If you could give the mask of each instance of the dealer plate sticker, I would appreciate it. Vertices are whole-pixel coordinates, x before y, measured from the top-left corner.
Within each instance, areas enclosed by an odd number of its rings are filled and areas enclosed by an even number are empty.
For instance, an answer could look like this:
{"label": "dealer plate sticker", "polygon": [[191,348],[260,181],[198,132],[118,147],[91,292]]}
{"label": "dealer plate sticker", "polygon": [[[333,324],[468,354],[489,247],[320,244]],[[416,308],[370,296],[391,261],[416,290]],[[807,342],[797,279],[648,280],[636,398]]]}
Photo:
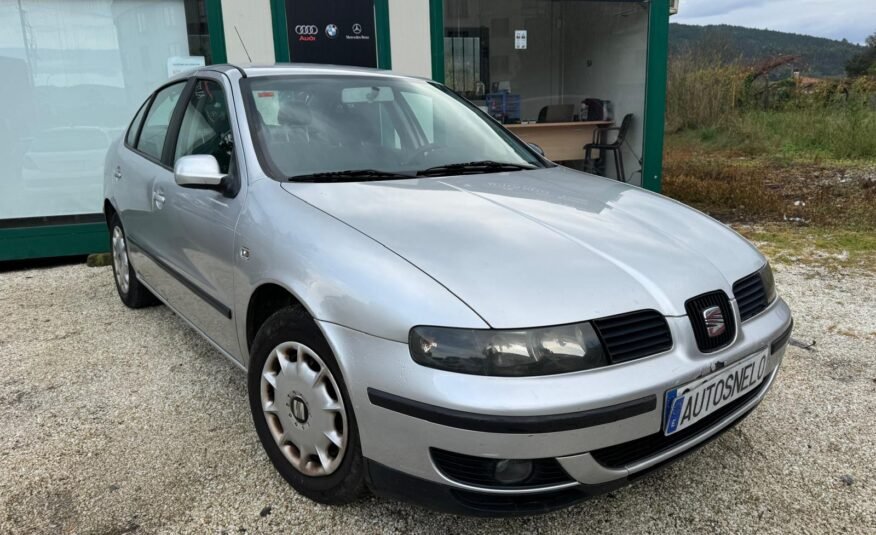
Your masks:
{"label": "dealer plate sticker", "polygon": [[664,435],[671,435],[694,424],[758,386],[765,379],[767,364],[768,352],[765,350],[742,360],[734,365],[688,384],[665,392],[665,405],[668,409],[665,420]]}

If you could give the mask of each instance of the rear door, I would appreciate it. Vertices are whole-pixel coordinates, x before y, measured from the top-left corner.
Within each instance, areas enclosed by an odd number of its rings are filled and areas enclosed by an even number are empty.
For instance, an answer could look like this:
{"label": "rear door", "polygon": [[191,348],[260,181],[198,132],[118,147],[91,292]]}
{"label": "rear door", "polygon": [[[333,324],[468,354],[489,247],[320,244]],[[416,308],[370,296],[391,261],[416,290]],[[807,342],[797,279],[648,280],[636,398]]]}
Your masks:
{"label": "rear door", "polygon": [[173,182],[173,172],[165,151],[172,118],[188,82],[182,81],[170,84],[158,90],[149,103],[135,139],[121,150],[117,169],[113,171],[117,183],[116,188],[124,198],[119,200],[120,217],[126,232],[130,258],[135,269],[148,286],[165,299],[174,288],[173,278],[164,267],[168,236],[164,231],[167,226],[162,192]]}
{"label": "rear door", "polygon": [[162,189],[164,245],[163,258],[183,286],[167,297],[172,305],[220,347],[233,356],[239,356],[237,332],[232,318],[235,262],[238,253],[235,241],[235,229],[245,196],[245,189],[235,141],[239,132],[230,99],[231,87],[226,77],[218,73],[203,73],[193,80],[184,97],[184,101],[172,125],[169,144],[170,162],[189,155],[210,155],[216,158],[221,171],[227,174],[226,185],[219,189],[186,188],[171,182]]}

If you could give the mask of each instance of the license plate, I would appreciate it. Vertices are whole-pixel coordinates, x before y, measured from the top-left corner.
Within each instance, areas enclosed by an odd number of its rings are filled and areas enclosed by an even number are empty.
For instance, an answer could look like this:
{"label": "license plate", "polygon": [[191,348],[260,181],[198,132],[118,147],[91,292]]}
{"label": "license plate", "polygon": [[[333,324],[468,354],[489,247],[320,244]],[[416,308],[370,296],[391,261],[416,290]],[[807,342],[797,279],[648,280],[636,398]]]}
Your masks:
{"label": "license plate", "polygon": [[768,354],[765,350],[722,370],[683,386],[667,391],[665,397],[666,416],[664,430],[664,435],[671,435],[694,424],[758,386],[764,379],[766,373]]}

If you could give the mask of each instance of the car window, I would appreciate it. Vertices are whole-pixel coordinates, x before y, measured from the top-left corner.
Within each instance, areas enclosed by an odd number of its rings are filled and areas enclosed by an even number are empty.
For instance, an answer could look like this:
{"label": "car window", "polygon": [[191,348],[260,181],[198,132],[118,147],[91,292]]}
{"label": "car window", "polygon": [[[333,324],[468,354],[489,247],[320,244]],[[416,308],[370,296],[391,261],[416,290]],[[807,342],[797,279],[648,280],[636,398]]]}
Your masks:
{"label": "car window", "polygon": [[437,166],[486,160],[525,166],[541,167],[545,165],[525,145],[465,101],[441,86],[422,81],[398,78],[336,75],[249,77],[241,82],[251,131],[260,161],[269,175],[279,180],[306,174],[371,169],[408,175]]}
{"label": "car window", "polygon": [[198,80],[195,84],[191,97],[186,106],[177,141],[174,160],[187,155],[211,155],[216,158],[223,173],[228,173],[233,149],[233,141],[228,108],[223,87],[217,82],[210,80]]}
{"label": "car window", "polygon": [[429,143],[435,142],[435,133],[433,101],[432,97],[427,95],[416,93],[402,91],[401,94],[407,104],[410,108],[414,115],[418,124]]}
{"label": "car window", "polygon": [[136,148],[143,153],[160,160],[171,117],[178,100],[185,86],[185,81],[164,88],[157,93],[144,121],[143,126]]}
{"label": "car window", "polygon": [[130,125],[125,140],[126,144],[130,146],[134,146],[136,141],[136,137],[146,109],[149,99],[147,99],[141,106]]}

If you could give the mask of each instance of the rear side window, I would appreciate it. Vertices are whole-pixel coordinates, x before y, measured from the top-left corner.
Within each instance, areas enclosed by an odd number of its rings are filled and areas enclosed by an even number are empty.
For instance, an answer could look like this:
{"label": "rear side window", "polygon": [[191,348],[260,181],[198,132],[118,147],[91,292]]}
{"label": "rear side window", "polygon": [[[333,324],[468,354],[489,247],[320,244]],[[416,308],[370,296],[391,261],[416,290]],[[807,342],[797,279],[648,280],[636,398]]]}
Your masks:
{"label": "rear side window", "polygon": [[148,104],[149,100],[148,98],[141,106],[131,123],[125,139],[126,144],[133,147],[135,144],[137,134]]}
{"label": "rear side window", "polygon": [[156,94],[143,123],[142,129],[136,147],[139,151],[160,161],[172,114],[185,86],[185,81],[164,88]]}

